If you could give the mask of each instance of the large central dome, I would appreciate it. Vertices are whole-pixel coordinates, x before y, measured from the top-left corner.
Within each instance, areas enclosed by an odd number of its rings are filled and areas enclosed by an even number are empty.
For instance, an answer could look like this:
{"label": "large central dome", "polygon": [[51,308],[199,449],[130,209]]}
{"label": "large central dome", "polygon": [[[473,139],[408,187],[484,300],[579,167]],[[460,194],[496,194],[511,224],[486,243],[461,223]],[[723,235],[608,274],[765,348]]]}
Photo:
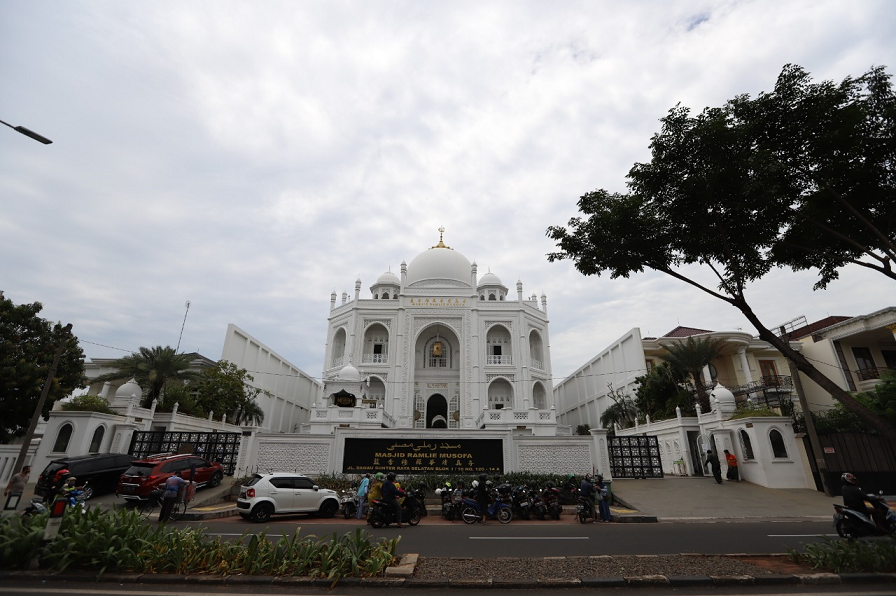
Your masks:
{"label": "large central dome", "polygon": [[445,245],[440,239],[439,244],[420,254],[412,260],[407,269],[407,285],[410,286],[417,282],[444,280],[459,282],[467,286],[471,286],[471,263],[465,256]]}

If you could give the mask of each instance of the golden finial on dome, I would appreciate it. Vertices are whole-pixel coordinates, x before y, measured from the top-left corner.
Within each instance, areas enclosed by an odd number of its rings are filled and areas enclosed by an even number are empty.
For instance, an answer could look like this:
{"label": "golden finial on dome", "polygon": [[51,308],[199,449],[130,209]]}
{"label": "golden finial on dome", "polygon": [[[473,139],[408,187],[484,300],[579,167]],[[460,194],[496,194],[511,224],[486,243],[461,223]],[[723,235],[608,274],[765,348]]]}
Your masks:
{"label": "golden finial on dome", "polygon": [[445,229],[442,225],[438,230],[440,233],[440,239],[438,244],[432,247],[433,248],[451,248],[444,244],[443,240],[443,236]]}

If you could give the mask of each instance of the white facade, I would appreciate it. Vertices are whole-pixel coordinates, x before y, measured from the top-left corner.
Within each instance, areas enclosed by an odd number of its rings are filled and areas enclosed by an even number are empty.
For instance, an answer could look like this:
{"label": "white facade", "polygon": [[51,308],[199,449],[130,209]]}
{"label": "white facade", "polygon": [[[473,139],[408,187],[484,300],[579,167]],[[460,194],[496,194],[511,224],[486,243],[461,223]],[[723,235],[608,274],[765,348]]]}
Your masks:
{"label": "white facade", "polygon": [[324,388],[304,432],[329,435],[336,428],[383,428],[481,430],[511,429],[516,434],[555,435],[546,296],[523,298],[523,285],[518,280],[514,297],[495,274],[489,272],[477,281],[477,265],[444,243],[440,242],[400,267],[400,277],[390,272],[382,274],[370,288],[370,297],[361,299],[361,280],[356,280],[353,300],[344,293],[338,306],[335,291],[331,296],[323,374]]}

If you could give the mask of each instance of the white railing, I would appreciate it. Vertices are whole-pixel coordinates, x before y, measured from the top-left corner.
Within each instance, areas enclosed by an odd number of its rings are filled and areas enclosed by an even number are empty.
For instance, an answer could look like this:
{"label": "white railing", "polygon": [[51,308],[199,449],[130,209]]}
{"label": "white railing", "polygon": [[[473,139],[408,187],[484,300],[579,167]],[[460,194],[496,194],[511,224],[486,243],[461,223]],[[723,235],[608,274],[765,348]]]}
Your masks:
{"label": "white railing", "polygon": [[531,368],[542,371],[544,371],[544,366],[542,360],[532,359],[530,360]]}
{"label": "white railing", "polygon": [[512,365],[512,357],[508,355],[487,355],[487,365]]}
{"label": "white railing", "polygon": [[388,360],[387,354],[362,354],[362,363],[383,364],[387,364]]}
{"label": "white railing", "polygon": [[335,367],[342,366],[344,359],[343,357],[337,357],[339,358],[334,358],[333,361],[332,367]]}
{"label": "white railing", "polygon": [[447,358],[443,357],[429,357],[429,368],[447,368]]}

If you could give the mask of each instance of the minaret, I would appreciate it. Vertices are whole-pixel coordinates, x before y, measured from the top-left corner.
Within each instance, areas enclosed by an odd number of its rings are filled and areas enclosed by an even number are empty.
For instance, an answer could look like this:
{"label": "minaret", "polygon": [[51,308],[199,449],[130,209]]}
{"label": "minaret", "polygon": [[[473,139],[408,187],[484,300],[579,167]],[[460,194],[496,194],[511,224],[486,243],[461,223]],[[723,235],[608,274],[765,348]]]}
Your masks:
{"label": "minaret", "polygon": [[331,311],[335,309],[336,299],[337,301],[337,295],[334,288],[331,294],[330,299],[330,309]]}
{"label": "minaret", "polygon": [[523,301],[523,285],[522,283],[519,279],[516,283],[516,287],[518,295],[518,302],[522,303]]}

